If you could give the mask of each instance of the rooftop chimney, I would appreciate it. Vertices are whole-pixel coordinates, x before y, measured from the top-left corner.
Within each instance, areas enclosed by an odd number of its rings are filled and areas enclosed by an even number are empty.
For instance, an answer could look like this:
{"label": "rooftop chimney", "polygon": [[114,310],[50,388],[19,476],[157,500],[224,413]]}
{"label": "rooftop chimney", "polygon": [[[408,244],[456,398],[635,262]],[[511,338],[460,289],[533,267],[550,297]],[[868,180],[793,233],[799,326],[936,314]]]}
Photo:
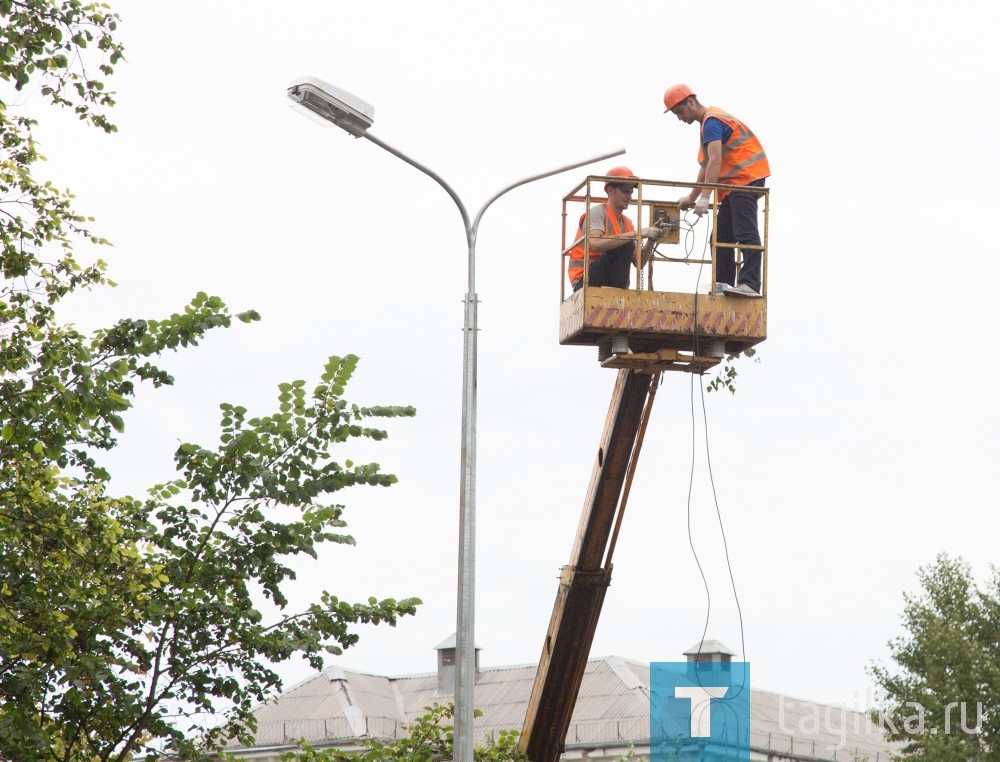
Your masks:
{"label": "rooftop chimney", "polygon": [[687,662],[706,663],[730,663],[735,653],[719,641],[714,639],[701,641],[695,644],[684,652]]}
{"label": "rooftop chimney", "polygon": [[[443,695],[454,695],[455,691],[456,671],[456,650],[457,636],[454,634],[435,647],[438,653],[437,664],[438,692]],[[475,644],[475,673],[477,677],[480,672],[479,654],[481,649]]]}

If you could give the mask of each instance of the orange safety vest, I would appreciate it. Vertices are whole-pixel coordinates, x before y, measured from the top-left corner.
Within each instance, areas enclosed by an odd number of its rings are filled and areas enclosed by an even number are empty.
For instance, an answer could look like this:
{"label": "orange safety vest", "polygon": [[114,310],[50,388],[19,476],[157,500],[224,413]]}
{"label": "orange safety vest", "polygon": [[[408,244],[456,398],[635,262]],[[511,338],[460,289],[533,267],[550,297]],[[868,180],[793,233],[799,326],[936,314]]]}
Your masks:
{"label": "orange safety vest", "polygon": [[[704,145],[704,125],[709,117],[715,117],[731,128],[733,133],[729,141],[722,143],[722,157],[719,175],[717,183],[744,186],[754,181],[770,177],[770,169],[766,154],[760,142],[750,128],[731,115],[715,107],[706,108],[701,125],[698,161],[700,166],[704,167],[708,160]],[[719,200],[725,197],[726,192],[719,192]]]}
{"label": "orange safety vest", "polygon": [[[570,251],[570,266],[568,270],[568,277],[572,284],[583,275],[584,246],[583,240],[585,235],[584,223],[590,214],[586,213],[580,218],[577,240],[581,242]],[[609,205],[605,202],[606,214],[606,220],[610,220],[612,230],[604,230],[603,232],[612,234],[631,233],[635,230],[632,221],[623,215],[621,228],[618,224],[618,219]],[[591,262],[600,257],[603,252],[596,252],[591,249],[589,253]],[[622,246],[629,242],[623,241]],[[573,265],[574,261],[581,264]]]}

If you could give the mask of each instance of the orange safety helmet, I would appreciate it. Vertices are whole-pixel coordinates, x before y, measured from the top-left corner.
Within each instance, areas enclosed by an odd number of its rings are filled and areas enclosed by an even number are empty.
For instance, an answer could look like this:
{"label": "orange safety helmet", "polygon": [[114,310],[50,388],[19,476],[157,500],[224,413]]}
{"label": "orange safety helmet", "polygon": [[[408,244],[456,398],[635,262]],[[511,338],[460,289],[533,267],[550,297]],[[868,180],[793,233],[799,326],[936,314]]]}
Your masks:
{"label": "orange safety helmet", "polygon": [[609,170],[606,174],[607,176],[624,178],[637,180],[639,179],[627,166],[618,166]]}
{"label": "orange safety helmet", "polygon": [[669,111],[686,98],[690,96],[697,96],[687,84],[677,84],[668,88],[664,93],[663,100],[665,107],[665,113]]}
{"label": "orange safety helmet", "polygon": [[[607,171],[606,176],[638,181],[639,179],[627,166],[616,166]],[[608,186],[613,183],[609,182],[604,185],[605,192],[607,192]]]}

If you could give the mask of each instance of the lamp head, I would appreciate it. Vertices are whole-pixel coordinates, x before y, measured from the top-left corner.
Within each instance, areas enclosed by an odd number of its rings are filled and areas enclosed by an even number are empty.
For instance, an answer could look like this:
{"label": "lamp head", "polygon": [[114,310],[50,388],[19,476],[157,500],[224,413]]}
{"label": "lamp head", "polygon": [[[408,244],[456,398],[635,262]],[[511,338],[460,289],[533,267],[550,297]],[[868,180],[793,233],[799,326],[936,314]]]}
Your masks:
{"label": "lamp head", "polygon": [[314,77],[302,77],[292,82],[287,89],[287,95],[291,101],[290,106],[325,126],[337,126],[356,137],[361,137],[372,126],[374,117],[374,107],[353,95]]}

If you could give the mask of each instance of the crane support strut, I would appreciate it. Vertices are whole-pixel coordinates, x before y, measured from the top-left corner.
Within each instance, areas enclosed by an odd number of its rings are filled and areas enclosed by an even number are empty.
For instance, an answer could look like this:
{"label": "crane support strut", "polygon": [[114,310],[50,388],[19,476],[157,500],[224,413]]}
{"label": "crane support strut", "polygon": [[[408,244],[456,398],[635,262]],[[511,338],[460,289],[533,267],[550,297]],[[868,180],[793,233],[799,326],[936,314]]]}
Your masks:
{"label": "crane support strut", "polygon": [[559,586],[519,742],[520,749],[534,762],[557,762],[563,750],[571,716],[579,692],[612,569],[611,555],[624,506],[623,491],[634,470],[656,386],[653,375],[620,369],[611,401],[569,564],[561,569]]}

